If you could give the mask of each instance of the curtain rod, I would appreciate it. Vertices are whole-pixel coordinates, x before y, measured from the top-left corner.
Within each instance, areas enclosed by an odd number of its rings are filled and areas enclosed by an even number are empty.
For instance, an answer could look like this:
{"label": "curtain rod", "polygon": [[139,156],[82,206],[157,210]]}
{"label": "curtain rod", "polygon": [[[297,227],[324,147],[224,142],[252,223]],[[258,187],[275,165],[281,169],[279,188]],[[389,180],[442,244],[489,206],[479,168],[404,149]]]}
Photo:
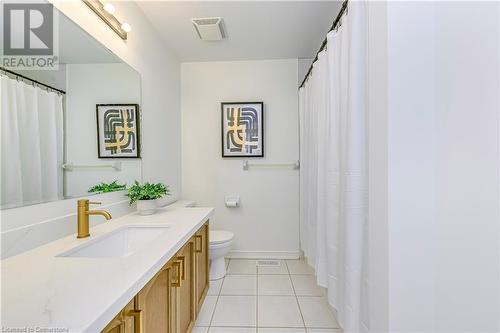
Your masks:
{"label": "curtain rod", "polygon": [[25,76],[15,72],[8,70],[3,67],[0,67],[0,70],[4,72],[8,73],[17,77],[20,78],[27,80],[35,84],[39,85],[57,92],[62,94],[66,94],[66,92],[64,91],[53,87],[38,81]]}
{"label": "curtain rod", "polygon": [[[314,63],[318,60],[318,56],[320,52],[324,50],[327,44],[327,38],[326,36],[322,43],[320,48],[317,52],[315,57],[310,66],[300,86],[299,85],[299,89],[303,87],[309,76],[313,68]],[[329,32],[335,29],[338,25],[339,24],[343,14],[347,11],[348,0],[345,0],[342,5],[342,6],[340,10],[329,31],[327,32]]]}

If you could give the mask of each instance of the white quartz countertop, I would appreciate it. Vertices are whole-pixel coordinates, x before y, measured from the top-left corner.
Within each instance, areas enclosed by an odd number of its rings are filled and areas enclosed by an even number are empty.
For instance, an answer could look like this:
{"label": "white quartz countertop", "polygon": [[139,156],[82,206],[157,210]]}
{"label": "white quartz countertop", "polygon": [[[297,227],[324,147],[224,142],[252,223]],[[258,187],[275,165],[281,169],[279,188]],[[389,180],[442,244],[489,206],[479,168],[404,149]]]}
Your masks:
{"label": "white quartz countertop", "polygon": [[[23,332],[41,332],[46,329],[52,329],[45,332],[100,332],[107,324],[206,221],[213,212],[213,208],[193,207],[185,208],[175,204],[158,210],[154,216],[140,216],[135,213],[124,216],[92,228],[90,237],[85,239],[77,239],[75,234],[1,261],[1,314],[2,332],[12,332],[18,329],[28,329]],[[116,258],[56,257],[61,253],[127,225],[169,225],[168,231],[152,241],[146,246],[128,257]]]}

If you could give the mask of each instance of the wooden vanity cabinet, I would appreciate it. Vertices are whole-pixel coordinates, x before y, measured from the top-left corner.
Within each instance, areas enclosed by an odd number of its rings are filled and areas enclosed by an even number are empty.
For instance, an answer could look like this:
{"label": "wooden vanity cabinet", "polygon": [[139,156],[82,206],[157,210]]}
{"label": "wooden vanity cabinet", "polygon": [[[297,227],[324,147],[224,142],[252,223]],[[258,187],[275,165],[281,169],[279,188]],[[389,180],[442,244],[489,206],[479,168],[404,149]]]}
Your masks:
{"label": "wooden vanity cabinet", "polygon": [[196,307],[196,312],[199,313],[202,304],[208,291],[209,285],[209,227],[207,222],[197,231],[194,237],[195,251],[195,265],[196,267],[195,272],[196,274],[195,279],[196,283],[195,290],[196,299],[195,303]]}
{"label": "wooden vanity cabinet", "polygon": [[135,311],[134,306],[134,299],[132,299],[120,312],[102,331],[104,333],[131,333],[140,332],[137,325],[139,325],[140,321],[138,318],[139,313]]}
{"label": "wooden vanity cabinet", "polygon": [[181,276],[174,277],[175,281],[174,297],[175,311],[176,316],[174,332],[191,332],[196,318],[195,297],[195,277],[194,254],[194,241],[192,239],[186,243],[176,255],[175,260],[180,263],[180,268],[178,271]]}
{"label": "wooden vanity cabinet", "polygon": [[104,328],[103,333],[191,333],[198,313],[208,289],[208,259],[208,221],[182,247],[142,289],[126,307]]}
{"label": "wooden vanity cabinet", "polygon": [[175,289],[172,285],[173,268],[173,262],[170,261],[157,273],[135,297],[135,310],[140,313],[140,321],[136,327],[141,328],[134,333],[163,332],[175,332],[172,330],[173,322],[174,307],[172,295]]}

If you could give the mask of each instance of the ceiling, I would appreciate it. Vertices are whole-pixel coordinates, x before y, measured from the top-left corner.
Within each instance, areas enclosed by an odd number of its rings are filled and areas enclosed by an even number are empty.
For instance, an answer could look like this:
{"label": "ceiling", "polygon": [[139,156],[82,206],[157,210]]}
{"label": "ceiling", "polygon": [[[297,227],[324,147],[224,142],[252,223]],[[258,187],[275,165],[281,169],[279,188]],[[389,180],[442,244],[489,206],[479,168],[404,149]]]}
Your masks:
{"label": "ceiling", "polygon": [[[136,1],[139,6],[170,48],[177,54],[181,61],[217,61],[297,58],[313,58],[318,50],[341,6],[341,2],[334,0],[326,1],[321,1]],[[191,18],[223,16],[227,39],[213,42],[200,40],[191,22]]]}

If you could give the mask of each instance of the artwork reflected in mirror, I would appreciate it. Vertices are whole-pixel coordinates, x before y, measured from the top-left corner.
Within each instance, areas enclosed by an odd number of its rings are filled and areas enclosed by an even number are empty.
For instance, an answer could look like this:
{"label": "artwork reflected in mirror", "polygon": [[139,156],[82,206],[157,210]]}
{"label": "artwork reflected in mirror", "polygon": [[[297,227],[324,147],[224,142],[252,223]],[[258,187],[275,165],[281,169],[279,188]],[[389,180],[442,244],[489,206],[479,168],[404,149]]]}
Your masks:
{"label": "artwork reflected in mirror", "polygon": [[97,104],[96,109],[98,140],[98,152],[99,158],[135,158],[140,157],[139,132],[139,120],[138,105],[134,104]]}
{"label": "artwork reflected in mirror", "polygon": [[[66,17],[59,12],[59,65],[57,70],[8,70],[0,68],[1,90],[2,95],[1,106],[1,208],[5,209],[39,203],[114,191],[122,191],[136,180],[141,181],[140,132],[141,77],[136,71]],[[127,104],[120,107],[114,107],[115,117],[109,112],[108,127],[101,132],[96,125],[100,122],[95,106],[103,104]],[[101,144],[98,134],[103,134]]]}

